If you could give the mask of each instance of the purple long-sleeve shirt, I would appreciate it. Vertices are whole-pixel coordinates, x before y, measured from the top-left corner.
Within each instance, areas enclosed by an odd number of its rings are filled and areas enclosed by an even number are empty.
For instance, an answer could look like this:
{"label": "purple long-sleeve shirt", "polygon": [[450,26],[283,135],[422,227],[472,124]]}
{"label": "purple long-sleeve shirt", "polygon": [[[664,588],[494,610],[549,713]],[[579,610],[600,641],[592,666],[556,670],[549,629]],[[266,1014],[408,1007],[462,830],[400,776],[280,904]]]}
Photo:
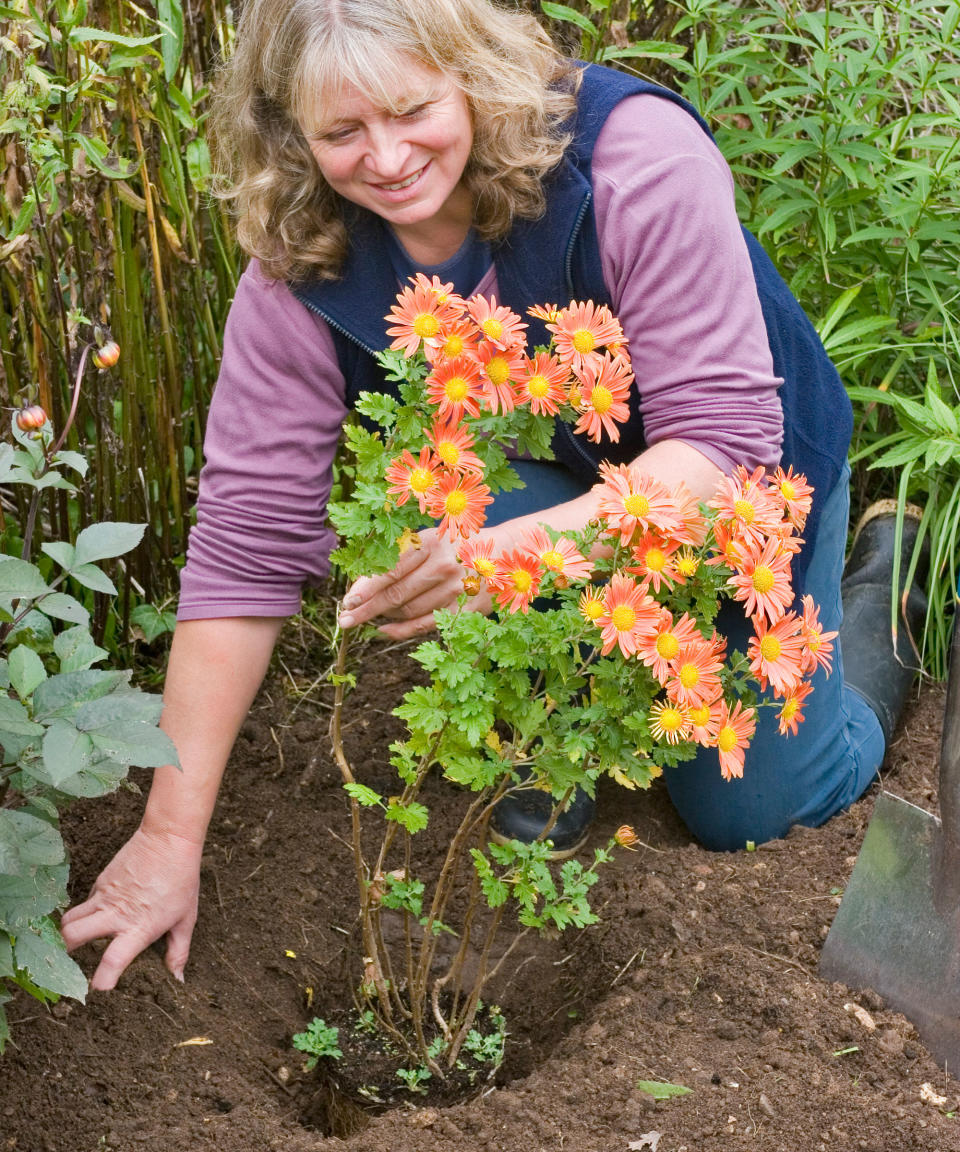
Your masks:
{"label": "purple long-sleeve shirt", "polygon": [[[727,472],[736,464],[773,466],[779,458],[783,427],[778,389],[751,266],[735,212],[732,176],[723,158],[691,116],[665,99],[641,94],[621,101],[610,115],[595,145],[592,173],[597,227],[605,281],[629,342],[648,444],[671,438],[687,442]],[[346,412],[344,384],[327,324],[307,310],[281,282],[267,280],[254,260],[243,274],[227,321],[220,374],[209,414],[196,527],[192,530],[181,585],[179,619],[239,616],[286,616],[298,611],[302,585],[324,578],[335,538],[325,519],[334,455]],[[497,291],[492,267],[475,290],[488,295]]]}

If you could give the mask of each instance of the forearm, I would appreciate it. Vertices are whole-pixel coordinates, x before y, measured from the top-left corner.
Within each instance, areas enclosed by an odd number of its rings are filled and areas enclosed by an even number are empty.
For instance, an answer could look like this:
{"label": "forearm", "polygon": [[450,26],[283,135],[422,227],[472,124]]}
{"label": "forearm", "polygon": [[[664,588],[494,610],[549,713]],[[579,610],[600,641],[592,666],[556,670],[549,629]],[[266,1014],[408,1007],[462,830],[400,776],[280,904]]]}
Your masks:
{"label": "forearm", "polygon": [[170,766],[156,770],[142,823],[145,830],[177,836],[200,844],[203,840],[213,811],[222,775],[236,736],[266,672],[284,618],[258,617],[235,617],[180,622],[174,636],[166,682],[161,726],[177,747],[181,768]]}

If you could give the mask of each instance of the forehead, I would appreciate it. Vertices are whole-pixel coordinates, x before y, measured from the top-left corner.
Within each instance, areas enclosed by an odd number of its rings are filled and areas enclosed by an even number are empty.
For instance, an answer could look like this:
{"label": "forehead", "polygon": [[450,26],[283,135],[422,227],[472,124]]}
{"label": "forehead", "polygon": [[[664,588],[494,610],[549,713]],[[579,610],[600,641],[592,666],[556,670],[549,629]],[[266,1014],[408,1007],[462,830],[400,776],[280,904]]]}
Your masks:
{"label": "forehead", "polygon": [[304,67],[294,98],[294,114],[305,131],[313,132],[342,120],[377,112],[399,113],[426,100],[435,99],[453,89],[453,82],[443,73],[405,54],[379,48],[357,59],[329,54]]}

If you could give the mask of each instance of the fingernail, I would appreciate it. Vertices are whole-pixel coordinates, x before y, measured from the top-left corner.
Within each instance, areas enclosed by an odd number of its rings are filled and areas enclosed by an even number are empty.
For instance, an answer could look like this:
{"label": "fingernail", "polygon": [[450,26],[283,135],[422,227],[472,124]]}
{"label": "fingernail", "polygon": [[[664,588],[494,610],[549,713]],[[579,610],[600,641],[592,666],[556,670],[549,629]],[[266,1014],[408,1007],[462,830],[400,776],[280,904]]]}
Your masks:
{"label": "fingernail", "polygon": [[181,983],[184,983],[184,969],[173,970],[173,975],[175,979]]}
{"label": "fingernail", "polygon": [[355,595],[349,595],[344,599],[343,604],[344,608],[351,609],[356,607],[359,603],[359,597]]}

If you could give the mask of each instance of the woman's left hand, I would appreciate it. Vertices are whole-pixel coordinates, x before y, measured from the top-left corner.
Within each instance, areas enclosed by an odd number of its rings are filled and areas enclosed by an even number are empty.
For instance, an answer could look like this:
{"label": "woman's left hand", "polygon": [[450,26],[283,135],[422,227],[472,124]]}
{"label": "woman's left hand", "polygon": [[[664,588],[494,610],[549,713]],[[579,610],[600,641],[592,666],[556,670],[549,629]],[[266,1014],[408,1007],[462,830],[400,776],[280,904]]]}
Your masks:
{"label": "woman's left hand", "polygon": [[[390,572],[372,577],[362,577],[353,584],[344,598],[340,621],[343,627],[350,628],[381,617],[390,622],[381,625],[379,631],[391,639],[402,641],[434,630],[434,611],[441,608],[455,608],[458,597],[462,594],[464,569],[456,558],[456,546],[432,528],[419,533],[420,547],[409,548]],[[484,590],[468,601],[468,609],[488,613],[493,605],[489,594]]]}

